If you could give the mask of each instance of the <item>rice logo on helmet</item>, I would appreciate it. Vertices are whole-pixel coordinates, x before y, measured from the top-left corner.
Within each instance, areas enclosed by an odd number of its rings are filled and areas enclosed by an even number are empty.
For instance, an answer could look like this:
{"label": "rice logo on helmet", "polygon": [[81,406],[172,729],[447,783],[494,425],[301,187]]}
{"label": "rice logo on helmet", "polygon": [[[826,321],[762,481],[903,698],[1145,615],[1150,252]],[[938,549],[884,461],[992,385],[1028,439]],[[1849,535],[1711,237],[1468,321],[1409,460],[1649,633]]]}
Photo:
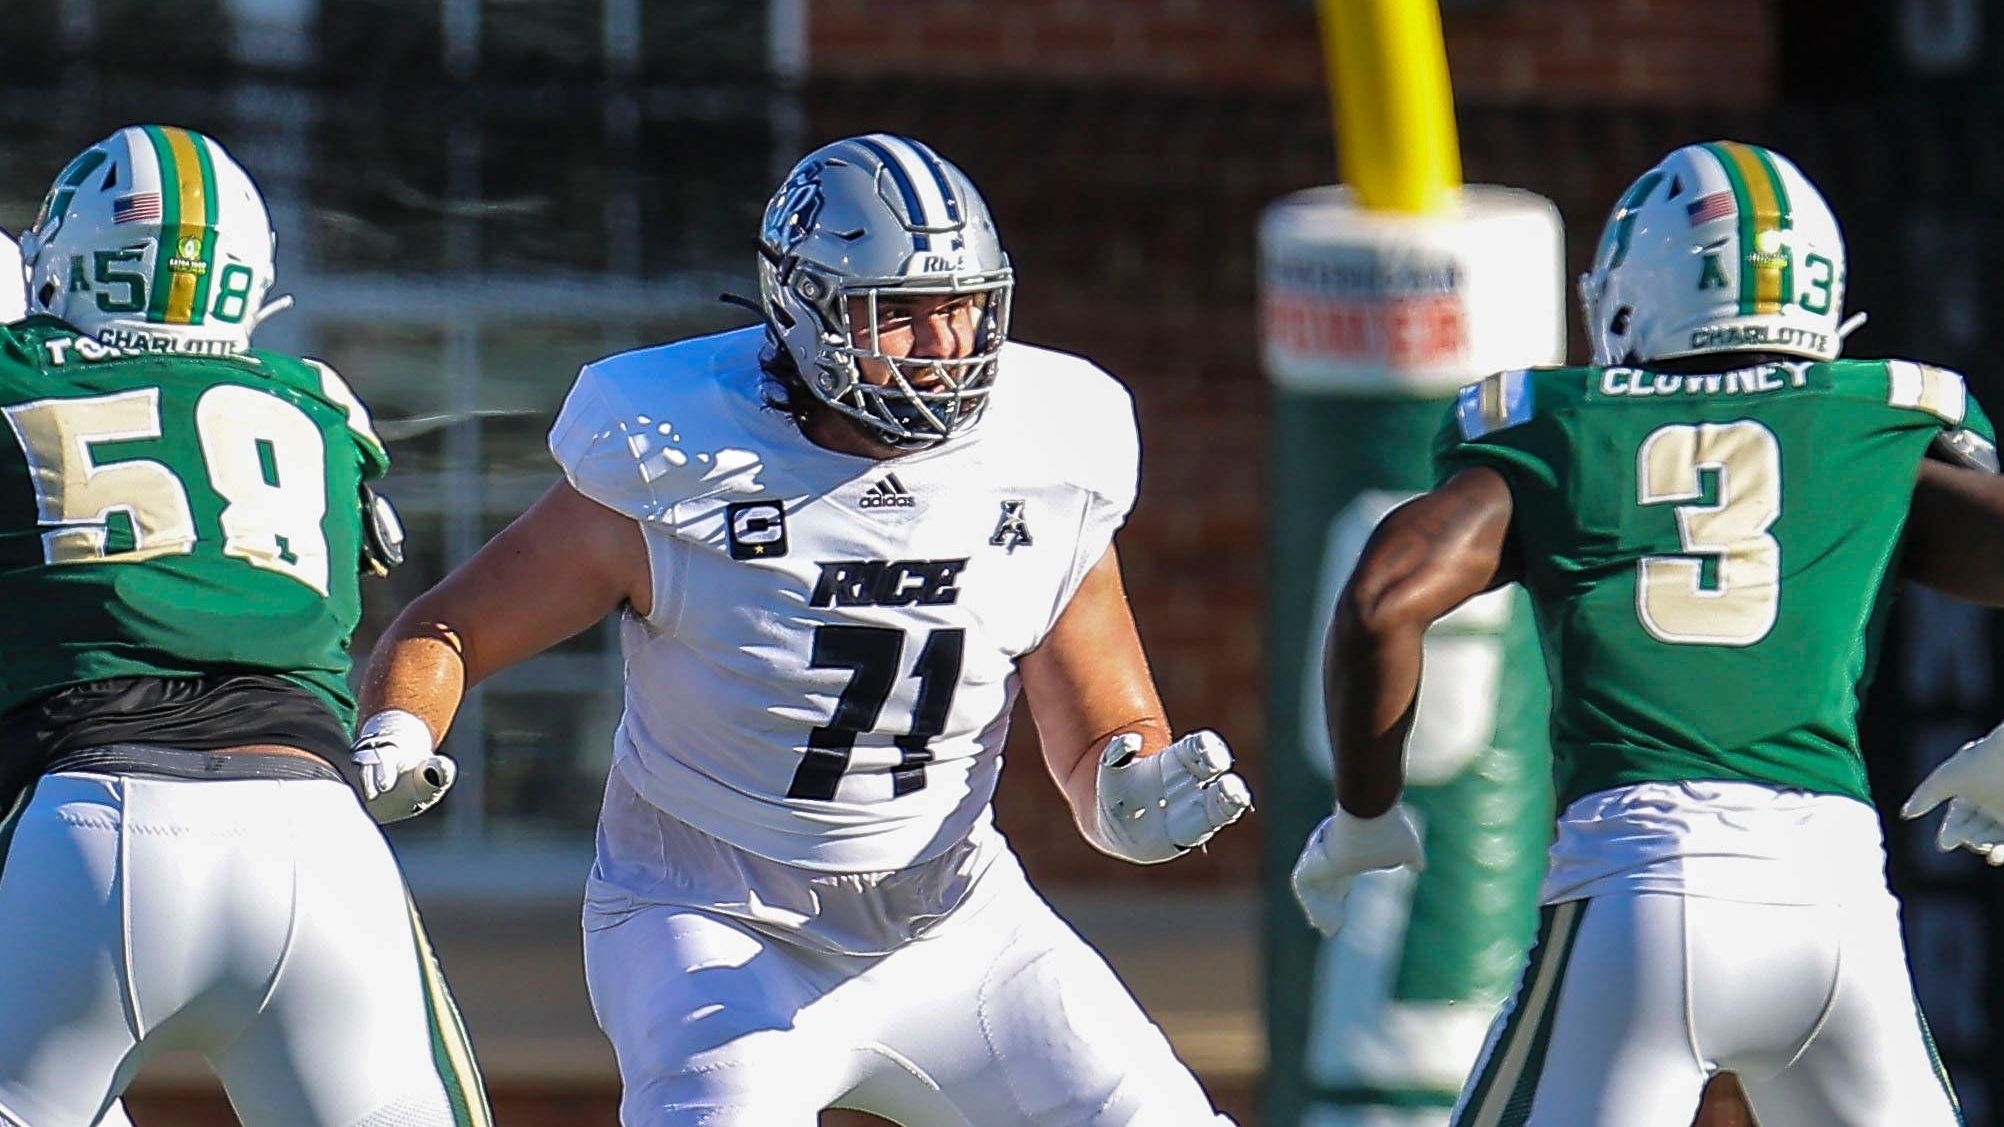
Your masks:
{"label": "rice logo on helmet", "polygon": [[790,251],[812,230],[822,210],[824,199],[821,183],[822,164],[811,161],[799,167],[779,189],[767,210],[762,235],[764,242],[779,249]]}

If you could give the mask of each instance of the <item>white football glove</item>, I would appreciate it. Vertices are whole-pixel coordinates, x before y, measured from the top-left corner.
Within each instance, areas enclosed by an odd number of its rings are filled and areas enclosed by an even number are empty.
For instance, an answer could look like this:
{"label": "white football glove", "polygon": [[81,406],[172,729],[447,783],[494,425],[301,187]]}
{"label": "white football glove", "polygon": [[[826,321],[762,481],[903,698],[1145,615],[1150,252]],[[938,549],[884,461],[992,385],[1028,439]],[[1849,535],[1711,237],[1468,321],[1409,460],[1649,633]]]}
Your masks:
{"label": "white football glove", "polygon": [[1137,733],[1123,733],[1110,739],[1102,751],[1097,778],[1097,808],[1087,838],[1100,851],[1135,863],[1150,864],[1171,860],[1198,846],[1253,807],[1249,789],[1241,777],[1230,771],[1233,758],[1223,738],[1212,731],[1198,731],[1180,738],[1155,755],[1140,757],[1144,739]]}
{"label": "white football glove", "polygon": [[1935,843],[1942,852],[1966,847],[1994,866],[2004,865],[2004,726],[1964,745],[1931,772],[1919,785],[1901,809],[1903,818],[1915,819],[1946,801],[1948,806]]}
{"label": "white football glove", "polygon": [[397,708],[375,713],[361,725],[351,758],[359,770],[367,810],[380,824],[388,824],[418,815],[437,803],[456,778],[456,763],[448,756],[434,753],[434,740],[428,727],[417,715]]}
{"label": "white football glove", "polygon": [[1310,923],[1325,936],[1334,936],[1345,920],[1344,901],[1356,877],[1363,872],[1409,866],[1416,872],[1425,869],[1424,852],[1418,832],[1406,808],[1401,803],[1382,815],[1367,819],[1358,818],[1339,808],[1319,824],[1309,838],[1292,871],[1292,888]]}

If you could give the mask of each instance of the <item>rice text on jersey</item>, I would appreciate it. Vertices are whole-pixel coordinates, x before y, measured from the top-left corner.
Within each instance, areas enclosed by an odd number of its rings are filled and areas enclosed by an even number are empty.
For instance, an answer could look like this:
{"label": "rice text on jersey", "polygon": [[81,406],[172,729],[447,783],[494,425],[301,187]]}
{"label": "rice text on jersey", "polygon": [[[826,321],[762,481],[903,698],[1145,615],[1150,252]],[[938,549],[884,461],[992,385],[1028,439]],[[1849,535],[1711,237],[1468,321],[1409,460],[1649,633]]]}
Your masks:
{"label": "rice text on jersey", "polygon": [[968,558],[937,560],[879,560],[817,561],[821,572],[809,604],[816,608],[869,606],[896,607],[916,605],[935,606],[956,604],[961,590],[956,584]]}

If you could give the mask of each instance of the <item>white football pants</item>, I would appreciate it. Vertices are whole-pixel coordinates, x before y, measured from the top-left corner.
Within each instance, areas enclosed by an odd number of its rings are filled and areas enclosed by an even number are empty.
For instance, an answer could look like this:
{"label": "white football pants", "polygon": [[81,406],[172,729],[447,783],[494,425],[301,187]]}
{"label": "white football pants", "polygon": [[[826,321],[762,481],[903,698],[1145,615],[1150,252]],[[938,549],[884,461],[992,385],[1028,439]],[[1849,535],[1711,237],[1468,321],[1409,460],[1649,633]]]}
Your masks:
{"label": "white football pants", "polygon": [[385,840],[349,789],[334,781],[206,780],[73,773],[39,779],[12,822],[0,823],[0,1122],[11,1127],[74,1127],[125,1122],[115,1101],[149,1056],[165,1050],[194,1050],[208,1057],[243,1124],[294,1127],[485,1127],[489,1115],[467,1041]]}
{"label": "white football pants", "polygon": [[1689,1127],[1711,1072],[1738,1072],[1761,1127],[1951,1127],[1959,1122],[1953,1098],[1914,997],[1893,896],[1868,890],[1846,904],[1771,905],[1626,890],[1544,907],[1538,937],[1517,992],[1499,1015],[1453,1116],[1454,1127]]}
{"label": "white football pants", "polygon": [[985,887],[932,931],[884,956],[840,955],[804,948],[715,913],[666,904],[586,921],[586,969],[594,1008],[616,1051],[623,1084],[621,1123],[634,1127],[810,1127],[824,1106],[864,1110],[913,1127],[1010,1127],[1018,1124],[1183,1127],[1227,1123],[1100,956],[1055,915],[1005,856],[980,878]]}

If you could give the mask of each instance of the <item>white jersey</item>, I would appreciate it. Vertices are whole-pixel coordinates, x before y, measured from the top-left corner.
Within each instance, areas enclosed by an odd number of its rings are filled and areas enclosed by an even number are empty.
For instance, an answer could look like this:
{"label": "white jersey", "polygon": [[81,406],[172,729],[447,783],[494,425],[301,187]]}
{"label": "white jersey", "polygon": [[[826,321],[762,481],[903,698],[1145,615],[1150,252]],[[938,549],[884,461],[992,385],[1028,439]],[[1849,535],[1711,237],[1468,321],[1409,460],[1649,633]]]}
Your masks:
{"label": "white jersey", "polygon": [[4,230],[0,230],[0,325],[19,319],[25,315],[25,279],[20,251],[14,238]]}
{"label": "white jersey", "polygon": [[624,621],[625,703],[614,755],[629,782],[653,806],[730,845],[781,862],[824,871],[863,872],[904,868],[936,857],[969,834],[989,804],[1017,685],[1015,660],[1041,643],[1126,516],[1137,488],[1138,440],[1129,395],[1121,384],[1086,359],[1012,342],[1001,351],[997,381],[979,425],[936,447],[883,461],[829,451],[810,442],[787,416],[765,405],[767,382],[756,361],[765,336],[757,327],[617,355],[585,366],[550,435],[551,450],[578,492],[639,521],[652,559],[652,614]]}

